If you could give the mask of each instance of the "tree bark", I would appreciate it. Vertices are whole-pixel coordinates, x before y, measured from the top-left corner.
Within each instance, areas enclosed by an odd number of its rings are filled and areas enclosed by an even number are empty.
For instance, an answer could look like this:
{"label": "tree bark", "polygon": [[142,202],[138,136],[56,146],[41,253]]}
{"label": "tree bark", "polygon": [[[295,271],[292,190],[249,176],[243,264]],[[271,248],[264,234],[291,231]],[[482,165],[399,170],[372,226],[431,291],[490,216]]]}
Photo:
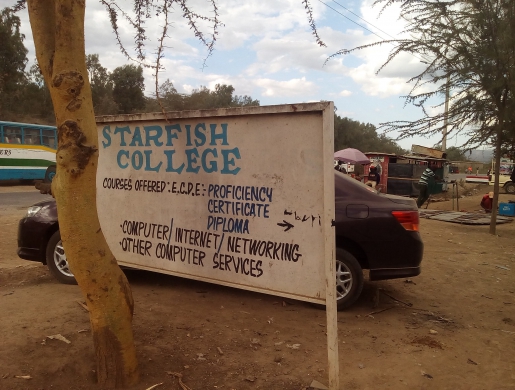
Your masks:
{"label": "tree bark", "polygon": [[103,388],[129,387],[139,381],[139,370],[134,346],[132,328],[133,299],[126,277],[120,269],[103,236],[98,219],[96,201],[96,171],[98,159],[98,138],[86,65],[84,35],[85,0],[28,0],[29,15],[39,65],[50,91],[55,112],[58,133],[57,172],[52,184],[52,193],[57,203],[60,233],[71,269],[86,300],[90,313],[90,319],[97,361],[98,384]]}
{"label": "tree bark", "polygon": [[499,185],[500,163],[501,154],[502,138],[502,126],[499,124],[496,133],[497,141],[496,139],[495,158],[495,167],[494,172],[491,172],[495,175],[494,184],[494,196],[492,200],[492,211],[489,232],[490,234],[495,235],[496,233],[496,224],[499,194]]}

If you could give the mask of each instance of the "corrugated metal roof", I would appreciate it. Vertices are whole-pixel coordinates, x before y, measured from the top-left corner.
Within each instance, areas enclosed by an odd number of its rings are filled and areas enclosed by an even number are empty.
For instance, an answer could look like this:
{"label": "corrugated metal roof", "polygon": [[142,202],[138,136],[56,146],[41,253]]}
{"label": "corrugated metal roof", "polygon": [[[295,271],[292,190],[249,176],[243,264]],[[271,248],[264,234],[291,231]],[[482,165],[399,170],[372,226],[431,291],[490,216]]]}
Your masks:
{"label": "corrugated metal roof", "polygon": [[[470,225],[490,225],[491,214],[486,214],[454,211],[440,210],[432,210],[422,209],[418,211],[421,218],[438,220],[446,222],[456,223]],[[496,218],[496,224],[512,223],[513,217],[498,216]]]}

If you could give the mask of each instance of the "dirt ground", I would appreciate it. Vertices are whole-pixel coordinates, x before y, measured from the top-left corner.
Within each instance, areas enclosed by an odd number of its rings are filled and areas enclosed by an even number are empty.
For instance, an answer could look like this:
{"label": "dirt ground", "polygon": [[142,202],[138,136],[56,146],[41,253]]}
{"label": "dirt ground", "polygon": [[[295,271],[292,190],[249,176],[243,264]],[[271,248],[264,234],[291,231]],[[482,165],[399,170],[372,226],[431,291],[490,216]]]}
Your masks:
{"label": "dirt ground", "polygon": [[[498,236],[488,235],[488,226],[468,226],[423,219],[420,224],[425,246],[422,274],[416,278],[366,283],[362,296],[352,308],[338,314],[341,389],[515,389],[515,244],[515,223],[498,225]],[[127,271],[135,299],[134,330],[142,377],[138,390],[162,383],[157,389],[182,389],[173,373],[182,374],[182,381],[192,389],[277,389],[298,390],[308,388],[314,379],[327,385],[327,360],[324,312],[306,303],[140,271]],[[62,285],[52,278],[45,266],[19,260],[16,255],[16,226],[25,211],[13,210],[12,214],[0,218],[0,389],[12,390],[31,389],[95,389],[95,367],[88,315],[78,302],[84,302],[77,286]],[[472,194],[460,200],[460,210],[478,211],[480,197],[487,191],[486,187],[467,186],[462,192]],[[429,208],[451,209],[451,201],[430,203]],[[64,336],[70,343],[46,337],[57,334]],[[502,202],[512,198],[501,195]]]}

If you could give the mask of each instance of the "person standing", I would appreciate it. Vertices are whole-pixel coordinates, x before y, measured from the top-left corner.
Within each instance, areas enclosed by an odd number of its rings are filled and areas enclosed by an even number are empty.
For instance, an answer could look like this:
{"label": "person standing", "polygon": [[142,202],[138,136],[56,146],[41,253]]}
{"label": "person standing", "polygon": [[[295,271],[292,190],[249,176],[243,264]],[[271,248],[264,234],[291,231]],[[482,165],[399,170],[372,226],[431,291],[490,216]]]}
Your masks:
{"label": "person standing", "polygon": [[417,206],[420,208],[426,201],[429,197],[429,185],[434,182],[435,174],[431,168],[427,167],[422,174],[420,179],[418,183],[420,188],[419,195],[417,201]]}
{"label": "person standing", "polygon": [[370,187],[379,189],[378,188],[380,181],[380,176],[378,172],[377,167],[373,166],[371,166],[369,171],[368,180],[371,184]]}

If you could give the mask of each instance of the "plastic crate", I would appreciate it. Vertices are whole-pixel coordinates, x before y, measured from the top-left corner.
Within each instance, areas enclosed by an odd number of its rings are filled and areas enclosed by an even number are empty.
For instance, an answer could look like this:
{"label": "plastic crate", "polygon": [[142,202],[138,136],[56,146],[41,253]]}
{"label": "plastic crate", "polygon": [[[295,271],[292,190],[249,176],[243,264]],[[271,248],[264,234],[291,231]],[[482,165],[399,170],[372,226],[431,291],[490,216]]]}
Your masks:
{"label": "plastic crate", "polygon": [[509,216],[515,216],[515,203],[500,203],[499,206],[499,210],[498,214],[500,215]]}

